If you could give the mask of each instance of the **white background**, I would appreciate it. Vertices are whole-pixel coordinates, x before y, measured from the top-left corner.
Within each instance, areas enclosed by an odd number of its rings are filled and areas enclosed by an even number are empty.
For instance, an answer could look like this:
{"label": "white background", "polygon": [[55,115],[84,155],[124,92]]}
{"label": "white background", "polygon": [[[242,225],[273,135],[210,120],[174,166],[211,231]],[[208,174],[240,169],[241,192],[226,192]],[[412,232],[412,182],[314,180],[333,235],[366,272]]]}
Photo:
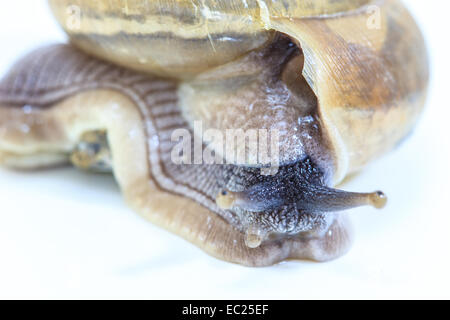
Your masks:
{"label": "white background", "polygon": [[[125,206],[114,180],[110,177],[90,175],[67,168],[28,173],[0,170],[0,298],[230,298],[269,299],[326,298],[450,298],[450,224],[449,151],[450,83],[449,20],[450,6],[448,1],[411,0],[406,2],[422,26],[428,41],[433,69],[430,95],[425,114],[415,132],[400,148],[376,162],[344,187],[349,190],[364,190],[383,189],[389,196],[389,205],[383,212],[367,208],[353,210],[352,217],[356,238],[352,250],[345,256],[331,263],[287,262],[269,268],[253,269],[227,263],[212,258],[191,244],[148,223]],[[14,60],[35,47],[57,41],[65,41],[65,37],[53,20],[44,0],[3,1],[0,13],[0,74],[4,73]]]}

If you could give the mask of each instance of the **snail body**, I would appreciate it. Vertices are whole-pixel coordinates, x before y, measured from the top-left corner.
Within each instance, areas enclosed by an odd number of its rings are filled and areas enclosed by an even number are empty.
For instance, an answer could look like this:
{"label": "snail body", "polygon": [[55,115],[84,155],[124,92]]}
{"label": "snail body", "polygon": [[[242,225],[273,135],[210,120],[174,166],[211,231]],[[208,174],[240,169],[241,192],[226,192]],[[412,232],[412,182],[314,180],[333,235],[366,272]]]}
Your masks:
{"label": "snail body", "polygon": [[[382,192],[354,193],[334,189],[347,175],[360,170],[369,162],[396,146],[413,128],[424,105],[428,80],[428,62],[423,38],[413,19],[398,0],[301,1],[268,2],[262,1],[124,1],[50,0],[51,9],[70,37],[71,44],[51,46],[35,51],[15,65],[0,84],[0,161],[7,166],[31,168],[70,162],[81,168],[97,171],[112,171],[131,207],[153,222],[182,236],[214,256],[228,261],[255,266],[269,265],[287,259],[331,260],[347,251],[351,238],[343,211],[360,205],[385,206],[386,198]],[[182,130],[190,135],[189,145],[195,145],[196,123],[220,136],[226,137],[229,130],[266,130],[270,137],[276,131],[277,139],[270,150],[277,149],[275,172],[264,173],[275,159],[272,153],[266,162],[253,149],[232,147],[232,158],[218,138],[200,146],[221,163],[174,163],[173,152],[179,145],[173,139],[173,130]],[[379,22],[373,26],[368,26],[368,8],[378,8]],[[78,25],[67,24],[74,7],[79,9]],[[189,151],[183,155],[192,158]]]}

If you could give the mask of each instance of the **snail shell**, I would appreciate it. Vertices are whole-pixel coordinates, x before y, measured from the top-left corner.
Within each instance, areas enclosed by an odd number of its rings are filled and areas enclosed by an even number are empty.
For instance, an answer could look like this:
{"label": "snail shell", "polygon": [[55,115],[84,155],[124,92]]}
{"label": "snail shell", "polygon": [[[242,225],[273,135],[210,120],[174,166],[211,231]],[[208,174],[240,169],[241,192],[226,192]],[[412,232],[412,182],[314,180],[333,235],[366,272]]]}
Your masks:
{"label": "snail shell", "polygon": [[[268,265],[290,258],[324,261],[338,257],[348,249],[350,237],[342,210],[368,204],[381,209],[387,201],[383,193],[353,193],[332,189],[348,175],[397,145],[413,128],[424,105],[428,80],[428,62],[423,38],[413,19],[399,1],[270,1],[124,1],[50,0],[53,12],[69,35],[72,45],[58,45],[37,50],[16,64],[0,84],[0,162],[17,167],[39,167],[70,161],[78,166],[102,171],[112,169],[129,204],[148,219],[184,237],[218,258],[252,266]],[[267,164],[254,154],[247,154],[243,163],[230,159],[220,144],[211,143],[206,147],[227,164],[177,164],[170,159],[176,143],[171,138],[174,129],[184,129],[195,137],[195,124],[200,121],[204,130],[217,129],[224,137],[228,129],[265,129],[279,131],[277,172],[272,175],[261,174]],[[369,10],[376,9],[377,23],[368,26]],[[75,25],[71,22],[74,7],[79,9]]]}
{"label": "snail shell", "polygon": [[310,0],[302,1],[289,0],[284,2],[252,0],[229,0],[225,1],[209,0],[144,1],[134,0],[91,1],[87,0],[49,0],[50,4],[55,16],[70,36],[72,42],[91,54],[140,71],[144,70],[165,77],[186,78],[231,61],[270,42],[274,34],[270,21],[271,17],[300,18],[334,14],[355,9],[368,2],[367,0],[323,1]]}

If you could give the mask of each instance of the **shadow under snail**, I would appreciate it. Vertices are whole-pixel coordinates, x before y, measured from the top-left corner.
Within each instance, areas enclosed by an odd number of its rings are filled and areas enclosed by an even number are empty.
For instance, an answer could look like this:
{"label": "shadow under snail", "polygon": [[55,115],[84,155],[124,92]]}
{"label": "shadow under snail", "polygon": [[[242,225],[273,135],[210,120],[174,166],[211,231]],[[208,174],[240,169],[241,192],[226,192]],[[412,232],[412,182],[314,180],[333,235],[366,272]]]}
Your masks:
{"label": "shadow under snail", "polygon": [[[346,176],[362,169],[366,164],[399,144],[413,128],[424,106],[428,82],[428,60],[423,38],[413,19],[399,0],[266,1],[262,0],[161,0],[50,0],[51,10],[70,38],[70,44],[57,44],[38,49],[20,60],[0,82],[0,163],[17,168],[38,168],[70,163],[82,169],[113,173],[129,205],[147,219],[183,237],[217,258],[250,266],[265,266],[289,259],[331,260],[346,252],[351,242],[344,211],[364,204],[380,208],[387,202],[383,192],[355,193],[334,189]],[[251,153],[242,164],[227,159],[221,163],[174,163],[171,152],[177,143],[172,136],[174,130],[183,129],[193,134],[195,122],[200,122],[204,130],[213,129],[224,135],[228,129],[277,130],[279,161],[274,174],[263,174],[267,164]],[[203,146],[220,159],[228,157],[219,143]]]}

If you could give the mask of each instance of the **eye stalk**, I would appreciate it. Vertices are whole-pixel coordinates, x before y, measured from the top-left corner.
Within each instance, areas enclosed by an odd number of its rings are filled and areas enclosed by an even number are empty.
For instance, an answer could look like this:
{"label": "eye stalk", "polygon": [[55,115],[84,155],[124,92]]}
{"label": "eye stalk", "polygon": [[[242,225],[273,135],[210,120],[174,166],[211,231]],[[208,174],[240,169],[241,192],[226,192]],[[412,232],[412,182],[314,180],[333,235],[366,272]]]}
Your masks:
{"label": "eye stalk", "polygon": [[[270,192],[255,194],[255,189],[267,191],[267,188],[262,188],[258,186],[242,192],[233,192],[226,190],[221,191],[217,197],[216,202],[219,207],[224,210],[230,210],[234,208],[239,208],[246,211],[250,215],[262,215],[278,208],[283,205],[287,205],[293,201],[300,212],[324,214],[331,212],[338,212],[357,207],[369,205],[377,209],[382,209],[387,204],[387,197],[383,192],[379,191],[368,193],[357,193],[344,191],[321,186],[310,186],[308,189],[303,186],[303,194],[299,195],[294,200],[290,200],[286,195],[286,190],[281,189],[276,198]],[[247,247],[251,249],[258,248],[268,237],[272,231],[255,221],[246,227],[244,235],[244,240]]]}
{"label": "eye stalk", "polygon": [[228,210],[233,208],[237,199],[238,194],[230,191],[224,190],[222,190],[216,198],[216,203],[218,207],[224,210]]}
{"label": "eye stalk", "polygon": [[295,203],[298,209],[319,213],[343,211],[349,209],[368,205],[378,209],[384,208],[387,202],[387,196],[381,191],[377,191],[370,193],[362,193],[348,192],[323,186],[311,185],[307,184],[296,190],[288,190],[284,187],[277,189],[272,186],[256,185],[245,191],[241,192],[222,191],[216,198],[216,203],[221,209],[228,210],[238,207],[249,212],[263,212],[268,210],[272,210],[284,205]]}

